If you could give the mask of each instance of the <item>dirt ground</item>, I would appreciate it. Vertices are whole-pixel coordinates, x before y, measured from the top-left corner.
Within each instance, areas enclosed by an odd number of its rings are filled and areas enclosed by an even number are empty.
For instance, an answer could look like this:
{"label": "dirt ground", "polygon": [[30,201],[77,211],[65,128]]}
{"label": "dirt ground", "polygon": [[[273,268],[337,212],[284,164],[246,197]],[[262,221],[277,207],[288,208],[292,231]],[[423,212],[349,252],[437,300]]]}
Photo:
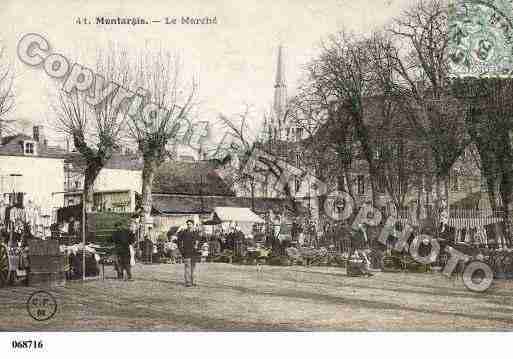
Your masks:
{"label": "dirt ground", "polygon": [[165,331],[175,330],[242,331],[362,330],[366,331],[395,330],[429,331],[434,330],[452,331],[467,330],[513,330],[513,281],[496,280],[490,289],[482,294],[470,292],[463,285],[461,278],[447,278],[438,273],[421,274],[405,273],[377,273],[371,278],[347,277],[343,268],[311,267],[278,267],[264,266],[261,273],[253,266],[208,263],[197,265],[197,287],[187,288],[183,286],[183,266],[172,264],[147,265],[137,264],[134,269],[134,281],[117,281],[111,267],[106,267],[106,280],[68,281],[65,286],[47,289],[57,299],[58,309],[54,317],[39,323],[28,315],[26,302],[31,293],[40,288],[18,286],[0,289],[0,331],[28,330],[41,331],[85,331],[108,330],[121,331],[132,330]]}

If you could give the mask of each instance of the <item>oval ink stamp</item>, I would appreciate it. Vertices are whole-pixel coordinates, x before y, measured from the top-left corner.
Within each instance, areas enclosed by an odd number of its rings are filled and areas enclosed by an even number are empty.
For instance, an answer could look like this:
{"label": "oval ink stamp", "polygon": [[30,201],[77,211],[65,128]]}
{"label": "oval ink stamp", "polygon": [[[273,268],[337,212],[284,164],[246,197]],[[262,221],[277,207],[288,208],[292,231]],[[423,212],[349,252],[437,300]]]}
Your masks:
{"label": "oval ink stamp", "polygon": [[34,320],[39,321],[45,321],[51,319],[55,314],[57,310],[57,302],[55,298],[48,292],[40,290],[42,291],[37,291],[31,294],[26,304],[28,313]]}

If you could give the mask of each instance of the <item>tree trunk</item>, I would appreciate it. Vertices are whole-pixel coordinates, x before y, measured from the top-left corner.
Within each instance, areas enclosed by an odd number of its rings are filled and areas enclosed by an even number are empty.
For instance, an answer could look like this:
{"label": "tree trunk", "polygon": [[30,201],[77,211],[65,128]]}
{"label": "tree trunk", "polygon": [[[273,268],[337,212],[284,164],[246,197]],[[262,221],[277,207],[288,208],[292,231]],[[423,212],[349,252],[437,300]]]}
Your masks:
{"label": "tree trunk", "polygon": [[442,176],[444,188],[444,198],[442,198],[446,201],[448,209],[449,207],[449,175],[444,175],[446,176]]}
{"label": "tree trunk", "polygon": [[251,180],[251,208],[253,212],[255,209],[254,203],[255,193],[255,181],[253,177]]}
{"label": "tree trunk", "polygon": [[501,183],[501,187],[500,189],[502,201],[502,207],[501,214],[504,225],[504,233],[503,233],[506,244],[509,246],[511,245],[511,236],[513,232],[513,217],[512,219],[513,211],[513,191],[511,178],[505,173],[503,173],[503,177]]}
{"label": "tree trunk", "polygon": [[354,193],[353,189],[351,176],[350,173],[349,168],[345,168],[344,170],[345,184],[346,185],[345,187],[350,196],[354,199]]}
{"label": "tree trunk", "polygon": [[150,156],[146,155],[148,156],[144,156],[144,162],[142,176],[142,202],[141,221],[142,225],[140,229],[140,234],[141,238],[144,238],[146,226],[145,225],[146,221],[150,218],[151,214],[152,204],[152,188],[156,170],[157,168],[157,160],[155,156]]}
{"label": "tree trunk", "polygon": [[441,212],[443,208],[442,202],[445,202],[446,210],[447,210],[447,214],[450,218],[449,192],[449,175],[437,175],[435,181],[436,197],[437,199],[435,203],[435,217],[436,215],[435,221],[437,228],[440,224],[441,220]]}
{"label": "tree trunk", "polygon": [[85,203],[82,204],[85,206],[86,213],[93,211],[94,203],[94,183],[98,175],[102,168],[103,167],[96,163],[89,163],[85,170],[84,177],[84,187],[83,191],[84,195]]}
{"label": "tree trunk", "polygon": [[94,183],[97,177],[103,166],[102,166],[96,162],[91,162],[93,163],[89,163],[85,170],[84,177],[84,181],[83,196],[82,201],[83,211],[85,211],[85,216],[80,219],[81,223],[83,221],[82,225],[81,230],[85,229],[84,231],[84,235],[87,236],[87,227],[88,229],[87,220],[87,213],[93,212],[94,204]]}
{"label": "tree trunk", "polygon": [[376,181],[377,177],[376,172],[378,171],[371,171],[374,172],[371,176],[370,181],[371,185],[372,197],[372,206],[375,207],[377,206],[377,200],[378,194],[376,189],[377,187]]}

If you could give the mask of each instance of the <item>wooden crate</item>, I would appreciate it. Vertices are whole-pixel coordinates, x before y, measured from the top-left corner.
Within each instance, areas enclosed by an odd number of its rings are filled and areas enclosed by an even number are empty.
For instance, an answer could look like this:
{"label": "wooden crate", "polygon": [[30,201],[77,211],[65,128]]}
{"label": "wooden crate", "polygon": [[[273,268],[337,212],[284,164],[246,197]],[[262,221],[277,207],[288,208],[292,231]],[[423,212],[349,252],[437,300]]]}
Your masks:
{"label": "wooden crate", "polygon": [[59,244],[58,240],[49,240],[31,239],[28,244],[29,246],[29,255],[34,256],[56,256],[60,254]]}
{"label": "wooden crate", "polygon": [[66,256],[62,255],[53,256],[47,255],[42,255],[38,256],[29,256],[29,260],[30,270],[33,273],[49,273],[64,272],[66,267]]}
{"label": "wooden crate", "polygon": [[28,282],[29,286],[41,286],[45,287],[58,286],[64,286],[66,283],[66,272],[46,273],[34,273],[30,272],[28,276]]}

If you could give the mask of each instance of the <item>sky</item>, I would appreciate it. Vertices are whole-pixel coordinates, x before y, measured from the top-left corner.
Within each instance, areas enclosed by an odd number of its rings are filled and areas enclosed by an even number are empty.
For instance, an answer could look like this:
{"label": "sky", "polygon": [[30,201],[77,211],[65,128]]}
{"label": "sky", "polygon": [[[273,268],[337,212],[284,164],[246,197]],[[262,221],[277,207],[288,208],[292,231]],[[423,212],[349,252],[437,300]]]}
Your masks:
{"label": "sky", "polygon": [[[246,103],[253,107],[256,128],[263,113],[271,107],[276,66],[277,48],[280,43],[284,45],[285,75],[290,96],[303,75],[303,66],[317,54],[319,41],[329,35],[343,29],[360,33],[367,33],[388,23],[404,9],[413,4],[414,0],[336,0],[310,1],[264,0],[217,1],[113,0],[49,0],[38,2],[26,0],[0,0],[0,22],[2,26],[0,41],[5,48],[4,62],[8,61],[15,75],[16,108],[10,115],[26,132],[34,125],[44,125],[50,142],[63,142],[63,136],[47,127],[55,116],[51,103],[55,103],[53,95],[60,84],[49,78],[41,67],[32,68],[24,64],[16,57],[16,45],[25,33],[39,33],[49,41],[52,50],[85,66],[94,67],[97,50],[106,48],[113,43],[126,49],[135,56],[142,49],[161,48],[180,55],[184,79],[194,78],[199,81],[198,114],[201,120],[215,122],[219,112],[231,116],[241,112]],[[95,25],[95,19],[100,16],[109,17],[139,17],[162,22],[145,25]],[[179,24],[181,17],[216,17],[217,24],[207,25],[165,24],[165,17],[177,17]],[[77,24],[77,17],[90,19],[91,24]]]}

